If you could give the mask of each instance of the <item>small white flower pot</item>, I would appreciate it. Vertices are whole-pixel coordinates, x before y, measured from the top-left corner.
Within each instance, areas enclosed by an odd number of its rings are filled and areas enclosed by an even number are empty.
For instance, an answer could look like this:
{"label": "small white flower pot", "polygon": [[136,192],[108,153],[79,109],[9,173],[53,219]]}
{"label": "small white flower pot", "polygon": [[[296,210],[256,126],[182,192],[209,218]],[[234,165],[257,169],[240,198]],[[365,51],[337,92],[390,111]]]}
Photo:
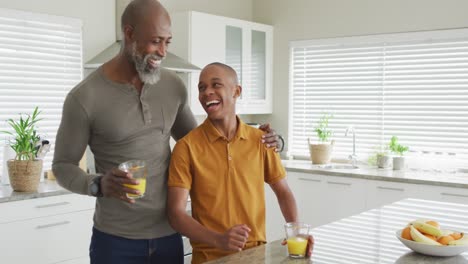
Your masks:
{"label": "small white flower pot", "polygon": [[378,168],[391,168],[392,166],[392,157],[385,155],[381,155],[377,156],[377,164]]}
{"label": "small white flower pot", "polygon": [[400,156],[396,157],[393,157],[393,170],[401,170],[405,168],[405,158]]}

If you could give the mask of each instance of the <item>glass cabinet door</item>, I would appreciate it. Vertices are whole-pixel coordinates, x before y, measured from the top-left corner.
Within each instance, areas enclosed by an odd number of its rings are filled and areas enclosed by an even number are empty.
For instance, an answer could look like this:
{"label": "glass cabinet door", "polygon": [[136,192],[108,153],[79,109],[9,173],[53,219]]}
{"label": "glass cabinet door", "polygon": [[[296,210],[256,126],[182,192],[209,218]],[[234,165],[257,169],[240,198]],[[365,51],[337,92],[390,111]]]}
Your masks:
{"label": "glass cabinet door", "polygon": [[226,61],[225,63],[233,68],[236,72],[238,76],[239,82],[242,85],[242,67],[243,63],[242,58],[243,53],[242,45],[243,41],[242,36],[242,28],[238,27],[230,26],[226,26],[226,52],[225,57]]}
{"label": "glass cabinet door", "polygon": [[266,33],[261,31],[251,30],[251,54],[250,77],[251,81],[249,89],[246,89],[246,95],[250,99],[261,100],[266,98]]}

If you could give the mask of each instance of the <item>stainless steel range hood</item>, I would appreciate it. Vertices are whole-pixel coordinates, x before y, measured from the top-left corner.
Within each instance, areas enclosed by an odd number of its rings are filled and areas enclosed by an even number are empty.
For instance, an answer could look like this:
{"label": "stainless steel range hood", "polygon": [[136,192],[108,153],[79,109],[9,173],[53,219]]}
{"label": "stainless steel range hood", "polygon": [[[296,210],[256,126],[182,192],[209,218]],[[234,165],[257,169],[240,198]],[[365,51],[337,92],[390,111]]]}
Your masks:
{"label": "stainless steel range hood", "polygon": [[[95,69],[104,63],[108,61],[114,57],[119,53],[120,49],[120,41],[122,40],[121,23],[120,19],[123,12],[126,7],[132,0],[116,0],[116,42],[112,44],[89,61],[85,63],[84,68],[87,69]],[[200,68],[194,65],[172,53],[168,52],[167,53],[166,57],[162,60],[161,65],[162,67],[179,72],[191,72],[200,70]]]}

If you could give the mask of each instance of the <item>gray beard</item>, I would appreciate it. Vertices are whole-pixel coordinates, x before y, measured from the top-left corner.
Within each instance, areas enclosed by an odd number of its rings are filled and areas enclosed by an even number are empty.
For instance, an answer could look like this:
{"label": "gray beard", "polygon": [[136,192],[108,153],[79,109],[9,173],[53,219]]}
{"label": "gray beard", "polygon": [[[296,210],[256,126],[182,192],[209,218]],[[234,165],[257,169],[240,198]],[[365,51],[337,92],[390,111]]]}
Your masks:
{"label": "gray beard", "polygon": [[139,54],[136,50],[136,43],[132,43],[132,59],[135,65],[135,68],[138,73],[140,79],[143,83],[152,85],[157,83],[160,79],[161,74],[160,67],[154,68],[154,69],[150,67],[148,63],[148,59],[152,58],[157,59],[162,59],[161,57],[154,55],[148,54],[143,58],[141,54]]}

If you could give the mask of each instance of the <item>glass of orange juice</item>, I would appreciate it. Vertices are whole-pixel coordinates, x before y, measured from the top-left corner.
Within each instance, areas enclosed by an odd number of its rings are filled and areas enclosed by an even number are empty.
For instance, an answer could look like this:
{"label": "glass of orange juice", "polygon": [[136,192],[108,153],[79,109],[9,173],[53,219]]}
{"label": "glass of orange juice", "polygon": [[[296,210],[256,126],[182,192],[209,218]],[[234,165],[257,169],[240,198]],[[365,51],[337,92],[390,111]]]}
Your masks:
{"label": "glass of orange juice", "polygon": [[298,222],[291,222],[285,224],[286,237],[289,257],[294,258],[303,258],[306,256],[306,252],[308,240],[310,225],[304,223]]}
{"label": "glass of orange juice", "polygon": [[146,163],[144,160],[130,160],[120,164],[118,168],[121,170],[132,174],[132,178],[137,179],[138,179],[139,183],[135,185],[131,184],[124,184],[124,186],[140,191],[140,194],[135,194],[127,193],[126,196],[131,199],[137,199],[143,197],[146,189],[147,168]]}

